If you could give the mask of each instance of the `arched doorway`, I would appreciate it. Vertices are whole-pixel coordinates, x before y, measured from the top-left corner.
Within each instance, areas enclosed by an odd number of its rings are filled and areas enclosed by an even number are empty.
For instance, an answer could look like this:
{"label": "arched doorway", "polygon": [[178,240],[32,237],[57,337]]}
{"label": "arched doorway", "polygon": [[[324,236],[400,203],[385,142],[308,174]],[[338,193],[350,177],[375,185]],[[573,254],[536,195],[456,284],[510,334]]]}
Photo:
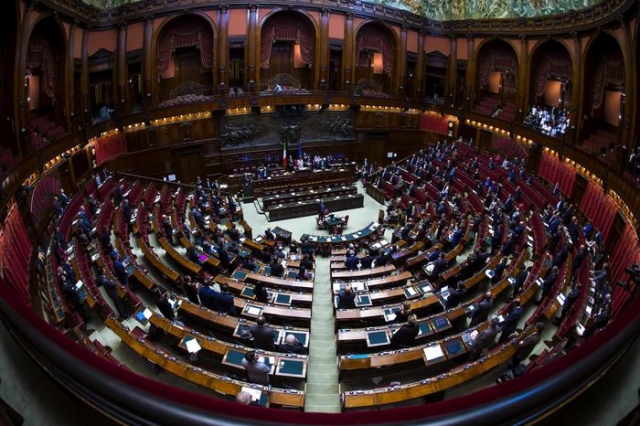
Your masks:
{"label": "arched doorway", "polygon": [[65,118],[64,102],[65,90],[65,37],[59,24],[52,18],[45,18],[37,23],[30,36],[27,48],[25,75],[26,102],[29,113],[30,128],[25,136],[27,143],[27,149],[39,149],[49,141],[61,136],[66,132],[63,125]]}
{"label": "arched doorway", "polygon": [[280,12],[268,18],[261,28],[260,63],[261,91],[272,89],[269,81],[279,75],[291,75],[293,82],[299,82],[299,88],[308,89],[313,88],[313,66],[315,51],[316,34],[313,26],[307,18],[295,12]]}
{"label": "arched doorway", "polygon": [[478,92],[474,103],[476,111],[510,121],[514,119],[517,87],[517,78],[518,62],[516,54],[512,46],[503,40],[492,40],[481,46],[478,56],[478,62],[479,71],[477,75],[477,82]]}
{"label": "arched doorway", "polygon": [[16,56],[17,24],[18,20],[17,13],[15,6],[16,1],[10,1],[3,7],[3,12],[8,18],[0,28],[0,116],[3,117],[0,133],[3,147],[0,151],[0,176],[4,177],[6,172],[12,167],[15,161],[14,156],[20,152],[18,145],[16,135],[15,113],[14,104],[13,89],[15,74],[14,60]]}
{"label": "arched doorway", "polygon": [[157,43],[157,70],[159,81],[159,101],[166,101],[171,100],[178,104],[188,96],[213,96],[213,69],[214,63],[213,46],[214,38],[211,23],[199,15],[193,14],[187,14],[173,19],[161,28]]}
{"label": "arched doorway", "polygon": [[569,111],[572,106],[572,96],[574,88],[572,82],[573,69],[570,55],[564,45],[556,41],[548,41],[539,46],[532,55],[529,85],[529,105],[524,119],[524,123],[539,130],[545,134],[556,137],[564,137],[571,122]]}
{"label": "arched doorway", "polygon": [[355,94],[365,96],[382,96],[391,94],[396,90],[392,86],[394,69],[397,59],[394,54],[397,48],[394,36],[387,27],[374,23],[369,23],[364,25],[359,29],[356,37],[355,56],[356,61],[355,72]]}
{"label": "arched doorway", "polygon": [[583,99],[582,148],[594,154],[600,155],[602,159],[612,164],[618,164],[618,157],[622,154],[618,149],[626,100],[625,75],[625,66],[622,51],[617,41],[610,34],[601,34],[589,47],[585,58],[585,62],[584,89]]}

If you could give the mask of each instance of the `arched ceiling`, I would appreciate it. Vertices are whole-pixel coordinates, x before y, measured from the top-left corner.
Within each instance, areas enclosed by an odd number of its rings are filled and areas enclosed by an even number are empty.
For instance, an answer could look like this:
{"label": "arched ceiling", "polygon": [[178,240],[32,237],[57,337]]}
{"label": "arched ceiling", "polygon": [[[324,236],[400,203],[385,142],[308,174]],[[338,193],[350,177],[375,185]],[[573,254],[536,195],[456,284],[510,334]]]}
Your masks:
{"label": "arched ceiling", "polygon": [[[496,19],[543,16],[565,13],[586,8],[592,6],[602,0],[368,0],[372,2],[412,12],[430,19],[441,21],[454,20],[483,19]],[[103,10],[116,8],[120,6],[138,2],[142,0],[82,0],[86,3]],[[361,2],[356,0],[350,0],[355,5]]]}

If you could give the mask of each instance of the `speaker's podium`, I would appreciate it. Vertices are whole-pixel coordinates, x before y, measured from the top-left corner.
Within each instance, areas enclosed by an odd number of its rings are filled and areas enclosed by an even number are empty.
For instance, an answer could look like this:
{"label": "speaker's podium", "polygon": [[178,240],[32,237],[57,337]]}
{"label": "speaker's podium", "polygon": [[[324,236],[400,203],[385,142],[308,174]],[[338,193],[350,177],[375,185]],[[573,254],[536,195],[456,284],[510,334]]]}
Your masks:
{"label": "speaker's podium", "polygon": [[243,201],[246,202],[253,202],[254,200],[254,192],[253,183],[251,182],[245,182],[243,185]]}

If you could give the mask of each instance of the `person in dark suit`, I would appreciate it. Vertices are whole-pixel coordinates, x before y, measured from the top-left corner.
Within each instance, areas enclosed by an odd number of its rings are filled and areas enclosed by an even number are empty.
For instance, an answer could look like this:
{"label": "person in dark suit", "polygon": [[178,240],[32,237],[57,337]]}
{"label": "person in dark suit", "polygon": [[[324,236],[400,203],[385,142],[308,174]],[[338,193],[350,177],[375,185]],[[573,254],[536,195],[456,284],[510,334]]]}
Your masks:
{"label": "person in dark suit", "polygon": [[187,275],[182,280],[182,287],[185,294],[190,302],[196,304],[200,304],[198,296],[198,286],[191,281],[191,277]]}
{"label": "person in dark suit", "polygon": [[175,313],[172,306],[168,299],[166,292],[164,294],[158,287],[156,290],[156,305],[164,317],[171,321],[175,320]]}
{"label": "person in dark suit", "polygon": [[284,353],[297,354],[303,355],[307,352],[305,347],[301,344],[295,336],[291,334],[287,334],[285,338],[285,343],[279,346],[279,351]]}
{"label": "person in dark suit", "polygon": [[216,311],[218,310],[217,298],[218,292],[210,286],[206,285],[198,285],[198,294],[201,304],[207,308]]}
{"label": "person in dark suit", "polygon": [[271,228],[267,228],[265,231],[265,238],[268,240],[273,241],[275,240],[275,236],[271,230]]}
{"label": "person in dark suit", "polygon": [[107,226],[103,226],[100,233],[100,243],[103,249],[106,249],[110,246],[111,242],[111,238],[110,234],[109,229]]}
{"label": "person in dark suit", "polygon": [[578,298],[580,294],[581,290],[581,284],[578,280],[566,297],[564,302],[560,316],[554,318],[553,321],[554,325],[558,326],[570,311],[572,307]]}
{"label": "person in dark suit", "polygon": [[226,314],[233,316],[237,316],[237,312],[234,303],[234,297],[229,293],[228,286],[224,283],[221,287],[221,291],[216,293],[215,298],[218,312]]}
{"label": "person in dark suit", "polygon": [[254,341],[254,348],[270,351],[275,351],[275,346],[273,338],[274,334],[274,330],[267,325],[266,324],[266,320],[264,316],[259,316],[256,321],[256,325],[250,326],[249,331]]}
{"label": "person in dark suit", "polygon": [[407,323],[403,324],[393,335],[391,339],[391,343],[394,347],[398,348],[402,348],[411,347],[415,344],[415,340],[419,332],[419,327],[417,323],[417,319],[415,315],[410,315],[408,319]]}
{"label": "person in dark suit", "polygon": [[526,281],[528,277],[531,270],[531,267],[523,268],[516,277],[512,285],[512,293],[510,297],[512,299],[518,295],[522,287]]}
{"label": "person in dark suit", "polygon": [[498,344],[501,344],[507,341],[510,335],[515,332],[519,321],[523,314],[523,309],[520,305],[520,299],[515,299],[510,310],[504,319],[501,324],[502,332],[498,341]]}
{"label": "person in dark suit", "polygon": [[351,309],[355,308],[355,299],[356,295],[350,286],[346,286],[338,295],[338,309]]}
{"label": "person in dark suit", "polygon": [[545,277],[541,286],[541,293],[540,297],[536,302],[536,304],[540,304],[550,292],[558,277],[559,273],[557,266],[553,266],[549,271]]}
{"label": "person in dark suit", "polygon": [[171,224],[170,219],[165,215],[163,215],[161,224],[163,231],[165,237],[170,244],[173,244],[173,228]]}
{"label": "person in dark suit", "polygon": [[268,301],[268,293],[266,287],[265,287],[263,282],[259,281],[258,280],[255,284],[254,288],[254,292],[256,299],[256,301],[263,303],[267,303]]}
{"label": "person in dark suit", "polygon": [[517,343],[517,350],[512,359],[510,365],[511,370],[516,367],[529,356],[541,339],[541,333],[544,328],[544,323],[538,322],[535,326],[535,331],[522,340]]}
{"label": "person in dark suit", "polygon": [[495,285],[501,281],[507,266],[508,259],[504,256],[493,271],[494,274],[491,278],[491,285]]}
{"label": "person in dark suit", "polygon": [[403,323],[407,322],[412,312],[411,309],[411,302],[408,300],[404,300],[401,307],[395,314],[394,323]]}
{"label": "person in dark suit", "polygon": [[128,275],[125,267],[121,259],[117,258],[117,259],[113,261],[113,265],[115,273],[117,278],[123,286],[127,287],[128,285]]}
{"label": "person in dark suit", "polygon": [[300,266],[301,268],[305,268],[307,270],[311,270],[314,268],[314,264],[312,260],[310,259],[308,254],[305,254],[300,262]]}
{"label": "person in dark suit", "polygon": [[271,261],[270,265],[271,271],[271,275],[277,277],[282,278],[284,275],[284,269],[283,265],[279,262],[277,258],[275,258]]}
{"label": "person in dark suit", "polygon": [[129,317],[127,313],[126,307],[124,302],[119,295],[117,287],[117,283],[107,278],[103,270],[98,270],[98,277],[95,284],[99,287],[103,286],[105,290],[110,299],[112,300],[118,312],[121,319],[125,319]]}
{"label": "person in dark suit", "polygon": [[464,296],[466,295],[467,291],[464,285],[464,282],[460,281],[457,284],[455,289],[450,290],[449,295],[446,301],[445,305],[445,309],[450,309],[458,306]]}
{"label": "person in dark suit", "polygon": [[492,297],[491,292],[486,292],[482,300],[476,305],[474,310],[472,311],[471,320],[469,327],[472,327],[481,323],[487,320],[489,315],[490,310],[493,305],[493,301]]}
{"label": "person in dark suit", "polygon": [[478,334],[472,345],[470,349],[470,358],[473,360],[477,359],[483,355],[487,351],[493,348],[495,340],[497,334],[500,330],[499,323],[499,319],[496,317],[492,317],[490,321],[489,326]]}

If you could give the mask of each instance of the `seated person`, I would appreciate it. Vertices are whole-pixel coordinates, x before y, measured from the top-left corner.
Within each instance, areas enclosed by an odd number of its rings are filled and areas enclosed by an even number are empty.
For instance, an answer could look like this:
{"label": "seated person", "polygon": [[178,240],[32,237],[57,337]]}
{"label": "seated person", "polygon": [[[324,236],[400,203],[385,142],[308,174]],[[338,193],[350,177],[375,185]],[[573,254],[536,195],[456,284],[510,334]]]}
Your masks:
{"label": "seated person", "polygon": [[279,351],[281,352],[293,354],[299,354],[303,355],[306,354],[306,349],[293,334],[288,334],[285,338],[285,343],[279,346]]}
{"label": "seated person", "polygon": [[413,314],[409,316],[407,323],[403,324],[393,335],[391,339],[391,343],[394,347],[399,348],[412,347],[415,343],[415,339],[419,332],[419,327],[417,324],[417,317]]}

